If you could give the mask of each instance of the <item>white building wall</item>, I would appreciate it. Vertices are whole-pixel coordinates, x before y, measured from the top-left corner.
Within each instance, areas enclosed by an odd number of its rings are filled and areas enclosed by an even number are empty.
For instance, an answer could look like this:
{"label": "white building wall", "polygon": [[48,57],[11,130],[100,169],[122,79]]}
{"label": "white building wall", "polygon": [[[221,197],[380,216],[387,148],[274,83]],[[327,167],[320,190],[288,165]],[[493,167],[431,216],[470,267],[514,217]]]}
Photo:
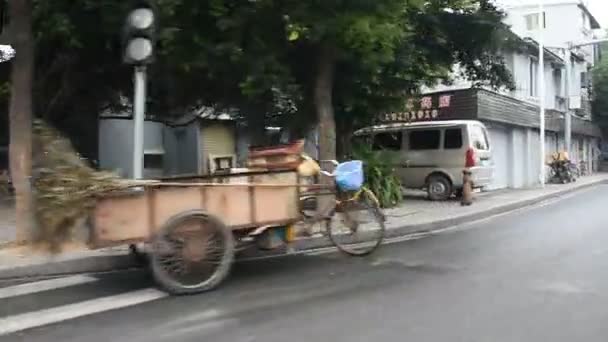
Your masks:
{"label": "white building wall", "polygon": [[[538,97],[534,97],[530,96],[530,66],[531,60],[537,60],[536,56],[532,56],[527,54],[509,53],[504,55],[506,65],[513,77],[515,89],[511,91],[505,89],[499,90],[499,93],[527,102],[538,105],[539,101]],[[551,63],[547,58],[544,63],[545,87],[545,105],[547,109],[557,109],[556,99],[556,95],[563,94],[562,76],[556,79],[554,72],[554,68]],[[431,88],[423,88],[422,92],[429,92],[452,91],[471,88],[473,83],[461,77],[456,77],[451,85],[437,85]],[[458,75],[458,66],[455,66],[453,75]],[[538,79],[538,74],[534,76]],[[537,94],[539,93],[539,89],[537,89]]]}
{"label": "white building wall", "polygon": [[[590,28],[590,22],[589,18],[578,5],[578,1],[574,0],[566,2],[561,1],[561,4],[552,4],[550,0],[546,0],[544,8],[546,20],[546,26],[543,37],[546,45],[552,47],[565,47],[568,42],[578,43],[590,40],[594,38],[594,33]],[[505,22],[510,25],[515,33],[522,37],[528,37],[538,40],[538,30],[527,30],[525,15],[538,13],[538,5],[532,4],[529,6],[524,6],[514,7],[507,9],[507,17]],[[594,60],[594,51],[592,46],[588,46],[581,49],[591,62]],[[583,17],[585,17],[585,21],[583,23]]]}
{"label": "white building wall", "polygon": [[[530,64],[534,61],[538,61],[537,57],[523,54],[512,54],[511,58],[513,62],[510,70],[513,77],[516,89],[510,92],[506,92],[505,94],[523,101],[529,102],[538,105],[540,101],[538,97],[530,96],[530,89],[532,85],[530,81]],[[555,74],[553,65],[549,60],[545,60],[544,66],[545,88],[545,105],[547,109],[557,109],[556,96],[563,95],[562,86],[562,77]],[[539,89],[537,89],[537,94],[539,93]],[[539,76],[535,75],[536,79]]]}

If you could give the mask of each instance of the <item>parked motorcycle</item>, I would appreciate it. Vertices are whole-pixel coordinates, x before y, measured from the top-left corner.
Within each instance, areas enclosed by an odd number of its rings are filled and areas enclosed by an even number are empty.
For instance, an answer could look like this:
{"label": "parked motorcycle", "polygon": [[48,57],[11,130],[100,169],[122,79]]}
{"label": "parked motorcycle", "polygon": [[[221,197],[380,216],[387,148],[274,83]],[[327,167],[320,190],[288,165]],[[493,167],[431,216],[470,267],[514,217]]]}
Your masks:
{"label": "parked motorcycle", "polygon": [[557,153],[552,157],[552,161],[549,165],[551,168],[551,175],[550,180],[555,183],[559,183],[564,184],[576,181],[575,172],[573,172],[572,163],[567,157],[564,153]]}

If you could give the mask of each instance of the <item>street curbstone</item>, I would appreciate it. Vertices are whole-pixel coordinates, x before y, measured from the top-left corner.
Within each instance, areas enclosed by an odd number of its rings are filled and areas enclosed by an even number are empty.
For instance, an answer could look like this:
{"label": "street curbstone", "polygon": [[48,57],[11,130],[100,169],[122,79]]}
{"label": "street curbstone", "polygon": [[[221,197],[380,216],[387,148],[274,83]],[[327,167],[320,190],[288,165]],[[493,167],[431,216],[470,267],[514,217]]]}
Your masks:
{"label": "street curbstone", "polygon": [[[59,276],[78,273],[97,273],[124,270],[141,266],[141,261],[132,254],[126,251],[122,251],[99,255],[78,257],[71,259],[42,262],[32,265],[13,267],[0,267],[0,281],[12,280],[23,278],[39,278]],[[608,179],[599,179],[599,180],[547,194],[530,199],[495,207],[488,210],[472,213],[448,219],[420,224],[403,225],[393,228],[386,228],[386,239],[397,238],[426,234],[493,216],[506,213],[571,193],[602,184],[608,184]],[[283,249],[267,252],[246,252],[242,254],[246,258],[277,256],[295,253],[305,253],[309,250],[321,249],[333,246],[327,237],[314,237],[296,241],[290,250]]]}

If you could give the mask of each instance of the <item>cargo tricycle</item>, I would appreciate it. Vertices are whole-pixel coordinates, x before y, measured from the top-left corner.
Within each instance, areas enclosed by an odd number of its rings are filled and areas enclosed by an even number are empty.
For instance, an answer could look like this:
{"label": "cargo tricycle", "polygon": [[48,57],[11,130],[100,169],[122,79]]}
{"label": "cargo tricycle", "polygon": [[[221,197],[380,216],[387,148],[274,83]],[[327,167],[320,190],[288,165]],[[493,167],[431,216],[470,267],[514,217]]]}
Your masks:
{"label": "cargo tricycle", "polygon": [[[384,235],[384,217],[374,194],[363,186],[363,174],[361,162],[355,161],[338,164],[334,172],[321,171],[320,177],[327,177],[323,182],[305,181],[293,160],[288,165],[270,162],[262,167],[218,175],[177,177],[141,184],[124,191],[111,192],[99,198],[91,218],[91,244],[93,248],[144,243],[148,247],[150,267],[157,283],[168,292],[174,294],[190,294],[210,290],[218,286],[228,275],[237,251],[247,248],[277,248],[294,242],[297,230],[313,231],[316,227],[323,227],[321,231],[340,250],[351,255],[366,255],[375,250],[382,242]],[[276,148],[270,151],[264,149],[253,151],[252,155],[269,161],[276,156]],[[304,208],[302,199],[314,196],[319,204],[314,208]]]}

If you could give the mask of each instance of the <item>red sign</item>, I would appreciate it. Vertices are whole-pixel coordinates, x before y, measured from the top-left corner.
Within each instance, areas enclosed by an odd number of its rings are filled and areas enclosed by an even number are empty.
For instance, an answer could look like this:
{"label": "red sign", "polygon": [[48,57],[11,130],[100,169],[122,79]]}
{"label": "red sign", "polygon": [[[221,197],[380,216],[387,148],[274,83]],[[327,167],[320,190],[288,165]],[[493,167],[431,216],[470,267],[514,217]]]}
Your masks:
{"label": "red sign", "polygon": [[410,99],[406,103],[404,112],[398,112],[388,113],[381,116],[381,121],[386,122],[407,122],[431,120],[436,119],[441,115],[440,109],[450,108],[451,104],[451,99],[452,95],[442,95],[434,98],[437,99],[437,105],[434,109],[433,102],[434,96],[424,96],[419,101],[419,109],[415,109],[414,100]]}

